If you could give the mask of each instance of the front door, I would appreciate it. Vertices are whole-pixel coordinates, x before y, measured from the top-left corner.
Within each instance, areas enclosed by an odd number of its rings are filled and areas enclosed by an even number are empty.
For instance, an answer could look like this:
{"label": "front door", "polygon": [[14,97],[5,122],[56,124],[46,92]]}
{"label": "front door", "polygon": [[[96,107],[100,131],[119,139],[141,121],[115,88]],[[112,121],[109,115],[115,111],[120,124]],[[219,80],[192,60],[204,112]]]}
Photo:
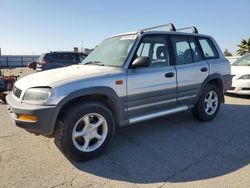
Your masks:
{"label": "front door", "polygon": [[151,63],[149,67],[135,68],[132,67],[128,69],[127,74],[127,107],[129,118],[137,117],[173,108],[176,106],[177,91],[176,76],[176,71],[174,66],[170,60],[169,50],[169,46],[168,41],[166,36],[152,35],[147,35],[142,38],[135,56],[133,59],[140,56],[144,56],[149,57]]}

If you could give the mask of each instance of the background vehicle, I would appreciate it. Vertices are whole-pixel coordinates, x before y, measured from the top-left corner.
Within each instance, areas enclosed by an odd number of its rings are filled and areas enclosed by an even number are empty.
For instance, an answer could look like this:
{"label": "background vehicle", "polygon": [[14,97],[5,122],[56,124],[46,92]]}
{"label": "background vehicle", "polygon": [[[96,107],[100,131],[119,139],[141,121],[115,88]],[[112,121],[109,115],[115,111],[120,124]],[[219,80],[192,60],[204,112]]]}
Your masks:
{"label": "background vehicle", "polygon": [[33,62],[29,62],[27,66],[27,67],[35,70],[37,65],[37,61],[31,61]]}
{"label": "background vehicle", "polygon": [[34,68],[38,71],[48,70],[51,69],[68,66],[70,65],[77,64],[81,63],[86,57],[87,55],[83,53],[73,52],[49,52],[51,53],[46,53],[41,55],[36,62],[36,66],[34,62],[31,62],[30,67],[30,68]]}
{"label": "background vehicle", "polygon": [[174,25],[169,23],[170,31],[151,31],[157,27],[144,29],[140,31],[114,36],[105,40],[99,45],[94,50],[81,64],[33,74],[23,78],[16,82],[14,92],[6,97],[11,113],[16,125],[34,133],[55,137],[55,143],[66,156],[72,160],[81,161],[92,159],[101,155],[105,150],[111,141],[117,126],[124,126],[187,110],[191,110],[194,117],[201,121],[209,121],[215,118],[220,107],[220,104],[224,102],[224,93],[231,85],[230,65],[213,38],[209,36],[198,34],[197,29],[192,27],[193,33],[176,32]]}
{"label": "background vehicle", "polygon": [[233,77],[232,86],[227,92],[230,93],[242,95],[250,95],[250,54],[248,54],[243,56],[237,60],[232,64],[231,63],[231,68]]}
{"label": "background vehicle", "polygon": [[13,72],[11,68],[10,69],[6,69],[8,75],[4,75],[3,71],[2,71],[0,67],[0,98],[5,104],[6,102],[6,97],[9,92],[13,89],[14,83],[18,80],[16,79],[20,76],[17,76],[13,75]]}

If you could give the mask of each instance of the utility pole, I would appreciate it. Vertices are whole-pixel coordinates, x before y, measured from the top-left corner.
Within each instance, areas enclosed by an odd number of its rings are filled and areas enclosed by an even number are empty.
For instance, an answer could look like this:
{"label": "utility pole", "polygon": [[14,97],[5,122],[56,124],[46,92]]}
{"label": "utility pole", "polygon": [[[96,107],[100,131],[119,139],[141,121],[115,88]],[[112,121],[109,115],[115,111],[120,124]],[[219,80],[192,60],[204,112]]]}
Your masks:
{"label": "utility pole", "polygon": [[81,47],[81,52],[83,52],[83,39],[81,42],[82,46]]}

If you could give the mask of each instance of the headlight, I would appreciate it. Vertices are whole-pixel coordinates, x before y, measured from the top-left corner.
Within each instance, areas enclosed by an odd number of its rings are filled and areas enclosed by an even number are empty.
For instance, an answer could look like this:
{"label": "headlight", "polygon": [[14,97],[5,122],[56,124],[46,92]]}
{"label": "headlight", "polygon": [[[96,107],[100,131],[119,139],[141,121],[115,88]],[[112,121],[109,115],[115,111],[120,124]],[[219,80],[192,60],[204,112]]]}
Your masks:
{"label": "headlight", "polygon": [[239,79],[250,79],[250,75],[244,75],[238,78]]}
{"label": "headlight", "polygon": [[43,88],[31,88],[26,91],[24,95],[23,100],[24,101],[28,103],[37,104],[41,104],[47,100],[51,93],[51,88],[47,87]]}

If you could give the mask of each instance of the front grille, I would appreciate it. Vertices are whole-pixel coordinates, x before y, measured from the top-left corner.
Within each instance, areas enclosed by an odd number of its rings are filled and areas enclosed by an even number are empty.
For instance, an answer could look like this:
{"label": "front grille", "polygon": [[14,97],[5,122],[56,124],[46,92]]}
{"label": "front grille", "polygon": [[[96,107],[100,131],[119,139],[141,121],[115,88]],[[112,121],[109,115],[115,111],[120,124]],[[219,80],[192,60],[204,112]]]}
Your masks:
{"label": "front grille", "polygon": [[242,90],[249,91],[250,89],[250,88],[242,88]]}
{"label": "front grille", "polygon": [[14,95],[18,98],[20,98],[22,91],[23,90],[18,89],[20,88],[14,87],[13,91]]}

